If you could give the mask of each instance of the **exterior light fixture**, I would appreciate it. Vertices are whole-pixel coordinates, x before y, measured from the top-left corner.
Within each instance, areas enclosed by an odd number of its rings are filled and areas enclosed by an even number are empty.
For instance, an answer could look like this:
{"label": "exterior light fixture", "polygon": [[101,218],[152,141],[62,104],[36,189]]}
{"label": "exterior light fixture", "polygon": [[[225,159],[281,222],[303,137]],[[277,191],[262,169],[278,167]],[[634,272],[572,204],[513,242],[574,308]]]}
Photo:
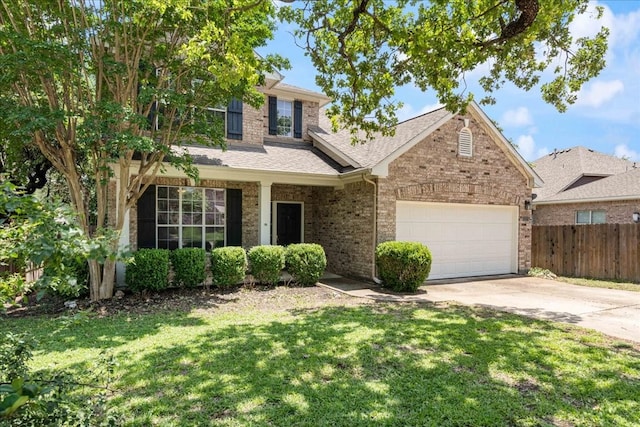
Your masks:
{"label": "exterior light fixture", "polygon": [[640,212],[634,212],[632,215],[633,220],[635,223],[639,223],[640,221]]}
{"label": "exterior light fixture", "polygon": [[526,210],[530,210],[531,208],[531,201],[529,200],[525,200],[524,205],[524,209]]}

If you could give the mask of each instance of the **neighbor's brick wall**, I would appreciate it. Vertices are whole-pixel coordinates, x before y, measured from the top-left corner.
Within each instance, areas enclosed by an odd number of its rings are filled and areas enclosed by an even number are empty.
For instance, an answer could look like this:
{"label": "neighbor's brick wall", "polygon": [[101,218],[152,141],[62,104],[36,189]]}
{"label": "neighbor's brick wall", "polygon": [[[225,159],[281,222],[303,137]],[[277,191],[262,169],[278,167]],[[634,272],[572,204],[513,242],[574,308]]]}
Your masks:
{"label": "neighbor's brick wall", "polygon": [[[217,188],[230,188],[242,190],[242,208],[243,212],[242,235],[242,245],[246,250],[259,244],[259,232],[258,228],[259,208],[259,202],[258,197],[259,193],[258,184],[251,182],[233,182],[209,180],[201,180],[196,187]],[[129,237],[131,249],[136,251],[137,247],[137,205],[130,209]],[[154,180],[155,185],[186,186],[194,186],[189,178],[170,178],[161,176]]]}
{"label": "neighbor's brick wall", "polygon": [[[531,190],[526,179],[490,136],[489,131],[471,115],[454,117],[407,152],[390,164],[388,177],[378,179],[378,243],[395,239],[396,222],[396,200],[414,201],[504,205],[519,206],[519,226],[518,268],[521,273],[530,268],[531,258],[530,248],[531,240],[531,211],[524,210],[524,201],[531,198]],[[457,153],[458,132],[463,126],[464,117],[470,119],[469,127],[473,135],[473,154],[471,158],[459,157]]]}
{"label": "neighbor's brick wall", "polygon": [[323,187],[314,187],[315,210],[316,208],[314,225],[315,237],[314,241],[322,245],[327,255],[328,271],[347,276],[371,279],[373,260],[373,213],[374,209],[373,200],[373,185],[363,182],[344,185],[344,189],[338,189]]}
{"label": "neighbor's brick wall", "polygon": [[301,141],[301,140],[310,142],[311,138],[308,133],[308,126],[317,126],[319,122],[319,105],[317,102],[303,101],[303,108],[302,139],[299,139],[291,137],[285,137],[274,135],[269,135],[268,99],[266,98],[262,108],[263,120],[263,138],[267,138],[272,141],[284,142]]}
{"label": "neighbor's brick wall", "polygon": [[619,201],[584,203],[561,204],[551,205],[537,205],[533,211],[533,225],[571,225],[576,223],[576,212],[579,210],[602,210],[606,212],[606,223],[617,224],[633,223],[632,214],[640,211],[640,200],[634,201]]}
{"label": "neighbor's brick wall", "polygon": [[271,190],[271,201],[290,202],[302,202],[303,206],[304,236],[303,235],[304,242],[309,243],[315,242],[315,237],[313,229],[314,219],[314,201],[313,188],[308,186],[289,185],[281,184],[273,184]]}

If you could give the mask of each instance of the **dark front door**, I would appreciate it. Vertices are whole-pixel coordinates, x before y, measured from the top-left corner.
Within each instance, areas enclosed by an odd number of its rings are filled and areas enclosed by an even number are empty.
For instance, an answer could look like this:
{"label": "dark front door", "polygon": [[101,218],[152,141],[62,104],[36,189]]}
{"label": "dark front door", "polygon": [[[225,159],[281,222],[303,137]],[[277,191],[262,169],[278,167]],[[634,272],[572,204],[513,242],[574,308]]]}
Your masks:
{"label": "dark front door", "polygon": [[294,243],[300,243],[302,240],[302,223],[301,219],[302,213],[302,204],[296,203],[277,203],[277,245],[286,245]]}

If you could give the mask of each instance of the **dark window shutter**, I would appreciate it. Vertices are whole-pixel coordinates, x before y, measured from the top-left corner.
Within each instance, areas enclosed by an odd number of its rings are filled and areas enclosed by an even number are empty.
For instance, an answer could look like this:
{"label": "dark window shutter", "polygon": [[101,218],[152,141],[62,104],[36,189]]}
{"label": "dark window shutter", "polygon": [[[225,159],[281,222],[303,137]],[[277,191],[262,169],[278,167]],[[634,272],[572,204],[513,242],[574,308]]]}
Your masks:
{"label": "dark window shutter", "polygon": [[242,246],[242,191],[239,189],[226,189],[227,229],[227,239],[226,246]]}
{"label": "dark window shutter", "polygon": [[150,185],[137,202],[137,220],[138,224],[137,231],[137,245],[138,249],[143,248],[156,248],[156,188],[154,185]]}
{"label": "dark window shutter", "polygon": [[294,138],[302,138],[302,102],[295,100],[294,103],[293,119],[294,125]]}
{"label": "dark window shutter", "polygon": [[268,111],[269,135],[277,135],[277,98],[269,95],[268,102]]}
{"label": "dark window shutter", "polygon": [[243,105],[242,101],[234,98],[229,104],[227,110],[227,138],[235,140],[242,140],[242,135]]}

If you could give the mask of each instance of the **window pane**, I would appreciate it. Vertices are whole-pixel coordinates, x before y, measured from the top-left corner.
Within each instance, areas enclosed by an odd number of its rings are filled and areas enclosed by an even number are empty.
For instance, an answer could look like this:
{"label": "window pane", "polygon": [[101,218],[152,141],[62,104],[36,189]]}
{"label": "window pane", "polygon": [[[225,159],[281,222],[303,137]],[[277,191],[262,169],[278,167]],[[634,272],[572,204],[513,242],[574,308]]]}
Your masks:
{"label": "window pane", "polygon": [[182,227],[182,248],[191,247],[203,247],[202,242],[202,227]]}
{"label": "window pane", "polygon": [[169,198],[172,199],[176,200],[179,198],[179,194],[178,189],[177,187],[169,187],[168,190]]}
{"label": "window pane", "polygon": [[579,224],[589,224],[590,222],[590,211],[586,210],[588,211],[577,211],[576,219],[576,223]]}
{"label": "window pane", "polygon": [[209,251],[215,248],[224,246],[224,227],[206,227],[206,235],[205,239],[206,243],[206,250]]}
{"label": "window pane", "polygon": [[158,227],[158,248],[169,249],[176,249],[178,246],[178,227]]}
{"label": "window pane", "polygon": [[278,99],[277,102],[277,134],[284,136],[291,136],[292,118],[292,101],[285,101]]}
{"label": "window pane", "polygon": [[593,224],[601,224],[606,223],[606,215],[604,211],[592,211],[592,215],[591,219]]}
{"label": "window pane", "polygon": [[168,224],[168,214],[166,213],[158,212],[157,219],[158,224]]}
{"label": "window pane", "polygon": [[167,197],[168,191],[167,187],[158,187],[158,198],[166,199]]}

